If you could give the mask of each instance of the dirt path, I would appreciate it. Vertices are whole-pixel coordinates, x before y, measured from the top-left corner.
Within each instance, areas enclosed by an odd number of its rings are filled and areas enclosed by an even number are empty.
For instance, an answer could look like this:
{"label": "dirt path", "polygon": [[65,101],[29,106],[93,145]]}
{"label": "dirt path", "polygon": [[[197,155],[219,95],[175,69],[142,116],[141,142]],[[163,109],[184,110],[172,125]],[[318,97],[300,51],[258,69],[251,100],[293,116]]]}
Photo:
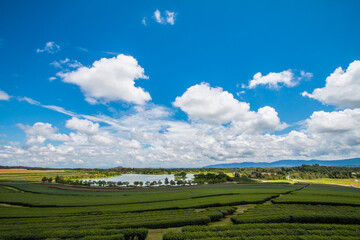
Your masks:
{"label": "dirt path", "polygon": [[245,205],[239,205],[235,206],[233,206],[237,208],[237,209],[234,213],[226,216],[220,220],[215,222],[211,222],[207,225],[210,226],[214,226],[223,225],[232,224],[231,219],[232,216],[237,215],[242,213],[246,210],[248,209],[256,206],[256,204],[247,204]]}
{"label": "dirt path", "polygon": [[[229,219],[234,215],[240,214],[242,213],[246,210],[255,206],[257,205],[255,204],[248,204],[246,205],[239,205],[235,206],[237,209],[234,213],[226,216],[219,221],[209,223],[208,226],[224,225],[231,224],[232,224],[231,220]],[[147,237],[146,240],[162,240],[162,235],[170,231],[181,232],[182,228],[183,227],[177,227],[175,228],[155,229],[149,229],[149,232]]]}

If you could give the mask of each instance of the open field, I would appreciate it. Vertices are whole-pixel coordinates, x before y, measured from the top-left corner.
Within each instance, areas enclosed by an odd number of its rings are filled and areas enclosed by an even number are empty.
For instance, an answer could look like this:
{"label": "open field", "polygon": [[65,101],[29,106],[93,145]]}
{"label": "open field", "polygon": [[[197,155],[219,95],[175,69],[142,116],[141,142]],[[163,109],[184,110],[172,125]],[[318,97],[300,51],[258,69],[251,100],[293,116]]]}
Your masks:
{"label": "open field", "polygon": [[27,173],[40,173],[45,174],[55,172],[64,172],[62,171],[45,170],[37,170],[21,169],[0,169],[0,174],[5,174],[18,173],[16,174],[22,173],[20,174]]}
{"label": "open field", "polygon": [[[228,183],[181,187],[116,188],[80,187],[57,184],[22,182],[1,182],[0,187],[0,239],[145,239],[160,240],[164,234],[164,239],[328,239],[359,239],[360,223],[360,189],[333,185],[273,183],[240,184]],[[183,227],[190,225],[203,225],[203,227]]]}
{"label": "open field", "polygon": [[314,183],[325,184],[331,184],[338,185],[351,186],[360,187],[360,181],[357,179],[338,179],[324,178],[320,178],[320,179],[302,180],[302,181]]}
{"label": "open field", "polygon": [[111,176],[120,175],[115,172],[105,172],[109,175],[105,175],[100,172],[88,170],[38,170],[16,169],[0,169],[0,182],[7,181],[14,181],[41,182],[41,180],[45,175],[45,177],[55,179],[57,175],[67,179],[86,179],[91,178]]}

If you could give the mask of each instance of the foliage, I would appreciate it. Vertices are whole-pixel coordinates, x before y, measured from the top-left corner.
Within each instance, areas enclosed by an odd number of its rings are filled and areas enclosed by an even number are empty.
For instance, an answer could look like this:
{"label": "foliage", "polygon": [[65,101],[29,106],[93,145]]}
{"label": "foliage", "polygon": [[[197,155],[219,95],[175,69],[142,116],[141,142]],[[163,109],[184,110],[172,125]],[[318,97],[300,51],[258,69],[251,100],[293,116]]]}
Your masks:
{"label": "foliage", "polygon": [[310,239],[358,239],[360,229],[359,225],[322,224],[316,224],[278,223],[276,224],[242,224],[236,225],[214,226],[194,226],[184,227],[182,232],[170,232],[165,234],[163,238],[165,240],[205,239],[243,239],[245,240],[256,239]]}

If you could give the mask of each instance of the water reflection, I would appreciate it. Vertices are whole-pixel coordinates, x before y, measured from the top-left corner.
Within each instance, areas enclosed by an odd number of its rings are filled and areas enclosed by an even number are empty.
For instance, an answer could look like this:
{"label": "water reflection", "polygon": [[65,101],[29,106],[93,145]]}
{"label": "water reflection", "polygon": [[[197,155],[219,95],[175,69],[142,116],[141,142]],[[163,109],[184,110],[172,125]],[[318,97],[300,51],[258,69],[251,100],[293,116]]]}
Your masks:
{"label": "water reflection", "polygon": [[194,174],[188,174],[187,173],[186,178],[177,178],[172,174],[155,175],[147,174],[124,174],[120,176],[92,179],[87,179],[84,181],[100,181],[113,182],[118,183],[116,182],[121,182],[123,183],[128,182],[129,185],[134,185],[134,182],[143,182],[143,186],[146,186],[146,182],[152,182],[156,181],[157,182],[161,181],[164,186],[164,184],[167,177],[168,181],[184,180],[188,181],[189,180],[193,180],[194,176]]}

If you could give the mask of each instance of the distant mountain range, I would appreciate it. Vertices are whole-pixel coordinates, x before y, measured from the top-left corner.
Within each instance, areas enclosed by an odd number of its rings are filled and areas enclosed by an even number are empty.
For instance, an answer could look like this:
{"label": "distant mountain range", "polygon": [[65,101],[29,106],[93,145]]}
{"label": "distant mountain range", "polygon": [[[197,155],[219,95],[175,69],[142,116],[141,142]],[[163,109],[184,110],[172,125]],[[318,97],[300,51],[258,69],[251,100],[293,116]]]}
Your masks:
{"label": "distant mountain range", "polygon": [[360,167],[360,158],[352,158],[354,159],[334,160],[283,160],[272,162],[246,162],[238,163],[220,164],[204,166],[203,168],[241,168],[260,167],[264,168],[271,167],[294,167],[304,165],[302,164],[309,165],[318,164],[321,166],[332,166],[355,167]]}

